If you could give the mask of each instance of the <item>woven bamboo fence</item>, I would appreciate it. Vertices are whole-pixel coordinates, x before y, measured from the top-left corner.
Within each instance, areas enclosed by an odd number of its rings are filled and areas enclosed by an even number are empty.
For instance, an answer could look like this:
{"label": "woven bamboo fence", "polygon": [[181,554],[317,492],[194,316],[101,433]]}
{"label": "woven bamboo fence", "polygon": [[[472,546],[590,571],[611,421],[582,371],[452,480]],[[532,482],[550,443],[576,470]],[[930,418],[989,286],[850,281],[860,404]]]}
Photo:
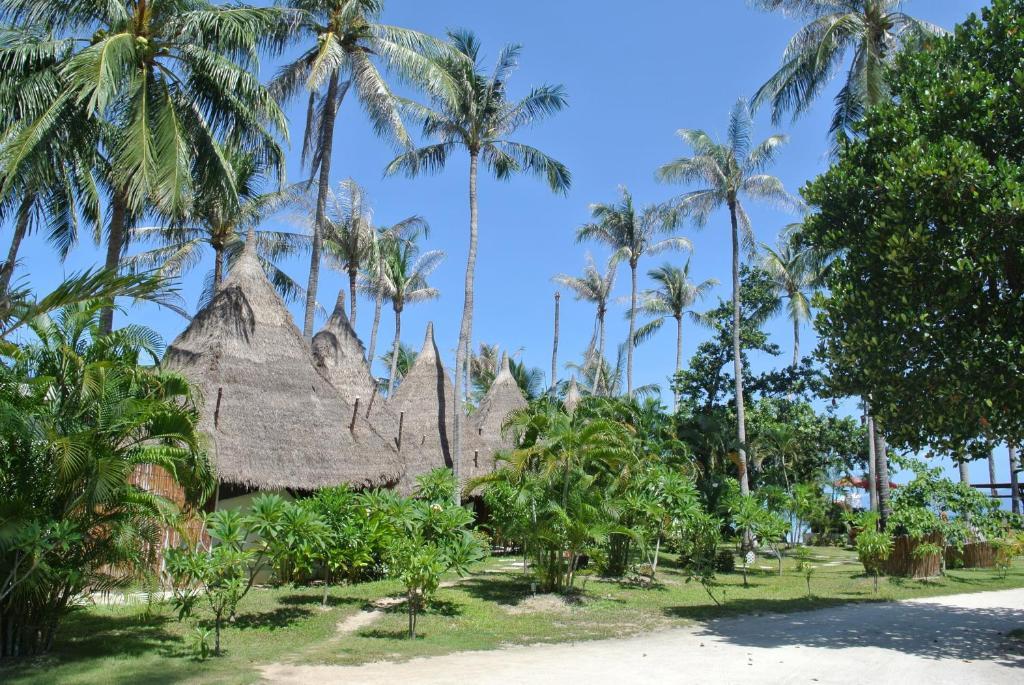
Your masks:
{"label": "woven bamboo fence", "polygon": [[896,536],[892,553],[884,565],[886,574],[892,576],[906,577],[917,579],[935,577],[940,574],[942,558],[939,553],[928,554],[921,556],[915,556],[914,551],[919,544],[931,543],[942,547],[944,542],[942,535],[938,533],[934,533],[920,540],[914,539],[908,536]]}

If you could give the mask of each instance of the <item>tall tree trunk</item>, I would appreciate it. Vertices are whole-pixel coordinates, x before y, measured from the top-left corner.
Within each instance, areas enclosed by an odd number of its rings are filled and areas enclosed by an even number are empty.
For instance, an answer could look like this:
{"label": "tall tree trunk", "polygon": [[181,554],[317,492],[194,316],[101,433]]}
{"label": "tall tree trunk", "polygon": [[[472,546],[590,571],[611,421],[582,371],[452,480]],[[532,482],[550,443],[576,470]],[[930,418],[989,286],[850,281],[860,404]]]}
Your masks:
{"label": "tall tree trunk", "polygon": [[629,324],[629,336],[627,350],[627,393],[629,398],[633,399],[633,358],[635,342],[634,340],[638,291],[637,261],[635,258],[630,261],[631,277],[631,306]]}
{"label": "tall tree trunk", "polygon": [[224,248],[220,245],[215,245],[214,248],[215,255],[214,284],[214,292],[216,293],[223,281],[224,275]]}
{"label": "tall tree trunk", "polygon": [[593,394],[600,396],[603,391],[604,374],[605,368],[605,344],[606,340],[605,327],[605,318],[606,312],[602,306],[598,313],[598,341],[594,388]]}
{"label": "tall tree trunk", "polygon": [[995,452],[994,449],[989,452],[988,459],[988,466],[990,485],[990,493],[992,497],[997,497],[998,493],[998,489],[995,486],[997,477],[996,470]]}
{"label": "tall tree trunk", "polygon": [[682,314],[675,317],[677,324],[677,340],[676,351],[675,372],[673,376],[673,408],[674,412],[678,410],[680,395],[678,385],[678,375],[681,371],[683,350],[683,327]]}
{"label": "tall tree trunk", "polygon": [[551,379],[550,394],[552,398],[555,396],[557,381],[557,361],[558,357],[560,306],[560,292],[556,291],[554,295],[555,306],[554,311],[554,325],[552,354],[551,371]]}
{"label": "tall tree trunk", "polygon": [[383,302],[383,298],[382,294],[378,293],[375,298],[375,304],[374,317],[372,325],[369,346],[367,350],[367,361],[372,373],[377,337],[378,329],[381,316]]}
{"label": "tall tree trunk", "polygon": [[880,427],[876,418],[874,422],[876,443],[876,472],[878,480],[878,508],[882,531],[886,528],[891,511],[887,447],[886,440],[884,436],[884,428]]}
{"label": "tall tree trunk", "polygon": [[966,484],[970,484],[969,465],[966,460],[962,460],[958,462],[958,467],[960,482]]}
{"label": "tall tree trunk", "polygon": [[350,302],[349,323],[354,328],[356,324],[357,304],[357,294],[356,287],[358,266],[350,264],[348,268]]}
{"label": "tall tree trunk", "polygon": [[20,246],[28,231],[31,217],[31,211],[35,201],[35,193],[29,192],[23,198],[18,207],[14,232],[9,250],[7,259],[0,268],[0,294],[6,294],[14,271]]}
{"label": "tall tree trunk", "polygon": [[792,365],[794,370],[798,367],[799,363],[800,335],[800,324],[799,319],[794,318],[793,323],[793,339],[794,343],[793,348],[793,360]]}
{"label": "tall tree trunk", "polygon": [[750,492],[747,468],[745,417],[743,386],[741,347],[741,314],[740,249],[737,216],[737,208],[735,202],[729,202],[731,223],[733,310],[733,346],[737,424],[738,454],[741,495],[746,496]]}
{"label": "tall tree trunk", "polygon": [[394,387],[397,375],[398,361],[400,346],[401,316],[401,308],[395,308],[395,331],[392,349],[388,387],[387,395],[389,399],[393,398]]}
{"label": "tall tree trunk", "polygon": [[334,129],[338,105],[337,101],[339,73],[335,71],[330,78],[323,111],[320,135],[320,166],[311,252],[310,269],[306,297],[303,327],[303,335],[307,341],[312,339],[318,285],[327,197],[330,191],[331,158],[333,147]]}
{"label": "tall tree trunk", "polygon": [[[112,197],[110,222],[108,226],[107,247],[104,265],[105,269],[114,272],[118,271],[122,254],[125,244],[128,212],[127,199],[122,191],[115,190]],[[114,311],[112,302],[111,306],[105,307],[101,310],[100,321],[100,328],[102,333],[112,333]]]}
{"label": "tall tree trunk", "polygon": [[1016,446],[1012,444],[1008,446],[1011,492],[1011,509],[1013,513],[1021,513],[1021,501],[1018,478],[1018,471],[1020,464],[1018,459]]}
{"label": "tall tree trunk", "polygon": [[[474,284],[478,228],[477,180],[478,170],[478,153],[474,151],[470,153],[469,192],[470,214],[470,226],[469,245],[465,278],[464,304],[456,356],[456,393],[462,385],[463,376],[466,372],[465,368],[466,350],[472,338],[472,328],[474,293]],[[465,408],[464,403],[456,402],[454,423],[454,446],[453,471],[456,483],[454,499],[456,505],[461,504],[461,465],[463,441],[462,431]]]}
{"label": "tall tree trunk", "polygon": [[865,408],[868,436],[868,481],[869,503],[871,511],[878,511],[878,485],[877,474],[876,441],[874,421],[871,415],[869,406],[865,402]]}

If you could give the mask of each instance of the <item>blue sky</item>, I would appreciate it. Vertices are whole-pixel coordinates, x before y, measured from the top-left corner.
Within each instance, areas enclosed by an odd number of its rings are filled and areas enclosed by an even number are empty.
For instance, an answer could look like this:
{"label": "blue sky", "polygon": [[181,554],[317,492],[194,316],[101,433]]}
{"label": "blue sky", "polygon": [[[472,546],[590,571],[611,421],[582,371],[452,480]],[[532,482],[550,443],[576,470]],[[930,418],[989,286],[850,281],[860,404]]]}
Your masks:
{"label": "blue sky", "polygon": [[[744,0],[686,1],[651,0],[626,4],[577,0],[527,1],[513,4],[473,0],[391,1],[382,20],[441,36],[447,28],[466,27],[480,35],[488,63],[505,42],[523,45],[522,64],[512,80],[512,96],[543,83],[564,83],[571,107],[518,137],[563,161],[573,172],[573,187],[566,197],[553,195],[542,182],[528,176],[507,182],[480,179],[480,235],[474,339],[518,350],[527,363],[550,372],[553,274],[581,272],[587,251],[603,262],[608,253],[596,245],[576,245],[574,230],[588,219],[588,204],[615,199],[619,183],[629,186],[639,203],[662,202],[683,189],[656,183],[654,169],[687,151],[674,134],[679,127],[702,128],[723,135],[729,109],[739,96],[750,96],[776,67],[785,44],[799,24],[784,17],[753,10]],[[452,359],[460,313],[468,233],[467,162],[456,156],[441,175],[413,180],[381,177],[393,148],[374,137],[355,100],[348,99],[339,114],[333,161],[333,182],[352,176],[368,189],[378,223],[388,223],[416,213],[426,217],[433,228],[427,248],[446,250],[448,257],[432,279],[443,295],[438,301],[408,307],[403,316],[404,341],[418,348],[426,321],[434,321],[440,350]],[[791,137],[775,171],[792,193],[827,167],[827,132],[835,88],[830,88],[811,112],[781,130]],[[18,278],[42,290],[56,282],[63,274],[101,261],[100,250],[85,242],[61,265],[38,234],[25,242]],[[729,275],[727,217],[723,212],[699,232],[686,225],[680,233],[693,240],[692,270],[696,279],[715,277],[727,284]],[[562,306],[560,365],[580,357],[592,331],[593,309],[565,295]],[[637,351],[635,366],[636,383],[658,383],[665,387],[674,361],[674,336],[668,329]],[[982,6],[981,0],[917,0],[905,3],[907,11],[948,28]],[[131,309],[131,319],[150,325],[170,341],[186,324],[178,315],[149,306]],[[791,217],[770,208],[747,206],[760,240],[770,243]],[[292,123],[289,181],[304,178],[297,159],[301,144],[302,104],[287,109]],[[193,309],[208,262],[185,277],[181,291]],[[608,340],[616,344],[627,336],[624,305],[610,313]],[[791,350],[790,326],[780,318],[769,327],[784,353],[777,363],[784,363]],[[340,275],[323,271],[319,301],[332,304],[342,283]],[[390,343],[394,325],[387,310],[382,322],[379,349]],[[685,354],[689,358],[704,333],[691,327],[686,331]],[[285,269],[304,284],[309,263],[286,262]],[[668,260],[681,263],[686,254],[653,257],[641,265],[642,272]],[[365,341],[372,315],[365,302],[356,325]],[[776,131],[762,112],[755,134],[760,139]],[[628,272],[623,266],[616,289],[619,296],[628,295]],[[971,465],[976,481],[987,477],[983,463]],[[803,331],[803,349],[813,348],[813,331]],[[264,79],[276,70],[274,61],[263,65]],[[268,224],[295,230],[284,218]],[[710,299],[729,296],[724,285]],[[1000,478],[1007,475],[1000,453]],[[757,359],[762,369],[773,360]]]}

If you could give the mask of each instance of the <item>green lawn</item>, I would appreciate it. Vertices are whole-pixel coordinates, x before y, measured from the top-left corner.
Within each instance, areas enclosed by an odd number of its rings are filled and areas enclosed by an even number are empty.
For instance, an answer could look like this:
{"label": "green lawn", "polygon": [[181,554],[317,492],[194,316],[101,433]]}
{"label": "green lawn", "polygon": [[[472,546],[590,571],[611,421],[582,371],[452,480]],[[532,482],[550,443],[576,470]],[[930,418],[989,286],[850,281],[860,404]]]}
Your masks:
{"label": "green lawn", "polygon": [[848,602],[885,600],[1000,589],[1024,586],[1024,564],[1017,562],[1005,579],[990,571],[960,569],[935,582],[882,580],[878,596],[851,552],[833,548],[816,548],[817,568],[811,583],[813,598],[807,598],[804,578],[795,573],[792,560],[786,559],[783,577],[774,573],[775,561],[764,559],[744,589],[740,573],[722,575],[716,593],[723,606],[717,607],[698,584],[687,584],[669,556],[659,570],[660,582],[650,589],[598,578],[581,578],[582,592],[569,603],[557,596],[532,595],[529,581],[510,558],[491,558],[455,586],[439,589],[434,606],[420,619],[417,640],[404,639],[406,621],[402,605],[389,608],[378,619],[352,633],[339,634],[337,624],[369,607],[373,600],[400,594],[398,586],[388,581],[334,589],[327,608],[320,607],[320,589],[280,588],[254,590],[244,602],[237,620],[224,634],[225,656],[202,662],[192,659],[188,645],[189,625],[178,623],[170,607],[156,606],[149,614],[139,606],[94,607],[79,611],[67,621],[53,654],[0,670],[0,681],[7,683],[180,683],[184,682],[249,683],[258,679],[257,665],[278,661],[345,664],[439,654],[468,649],[491,649],[505,645],[603,638],[682,625],[693,620],[748,613],[796,611]]}

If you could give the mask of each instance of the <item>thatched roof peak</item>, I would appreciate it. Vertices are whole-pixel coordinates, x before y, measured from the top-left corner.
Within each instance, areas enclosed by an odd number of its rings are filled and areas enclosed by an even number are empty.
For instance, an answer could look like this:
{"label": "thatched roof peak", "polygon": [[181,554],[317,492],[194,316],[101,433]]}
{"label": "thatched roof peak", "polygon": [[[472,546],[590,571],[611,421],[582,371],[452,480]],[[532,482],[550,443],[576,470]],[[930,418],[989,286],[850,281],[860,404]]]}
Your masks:
{"label": "thatched roof peak", "polygon": [[434,361],[439,357],[438,350],[434,336],[433,322],[428,322],[426,328],[423,345],[419,354],[416,359],[417,363],[421,358],[425,361]]}
{"label": "thatched roof peak", "polygon": [[574,377],[570,382],[563,404],[569,414],[573,414],[582,399],[582,397],[575,379]]}
{"label": "thatched roof peak", "polygon": [[494,380],[495,383],[509,379],[515,380],[511,373],[510,366],[510,361],[507,352],[503,352],[499,371]]}
{"label": "thatched roof peak", "polygon": [[318,372],[341,393],[344,399],[351,404],[358,398],[363,402],[362,407],[366,408],[372,400],[376,388],[366,357],[365,349],[351,325],[345,312],[345,292],[343,288],[339,293],[334,310],[322,329],[313,337],[311,346],[312,356]]}

